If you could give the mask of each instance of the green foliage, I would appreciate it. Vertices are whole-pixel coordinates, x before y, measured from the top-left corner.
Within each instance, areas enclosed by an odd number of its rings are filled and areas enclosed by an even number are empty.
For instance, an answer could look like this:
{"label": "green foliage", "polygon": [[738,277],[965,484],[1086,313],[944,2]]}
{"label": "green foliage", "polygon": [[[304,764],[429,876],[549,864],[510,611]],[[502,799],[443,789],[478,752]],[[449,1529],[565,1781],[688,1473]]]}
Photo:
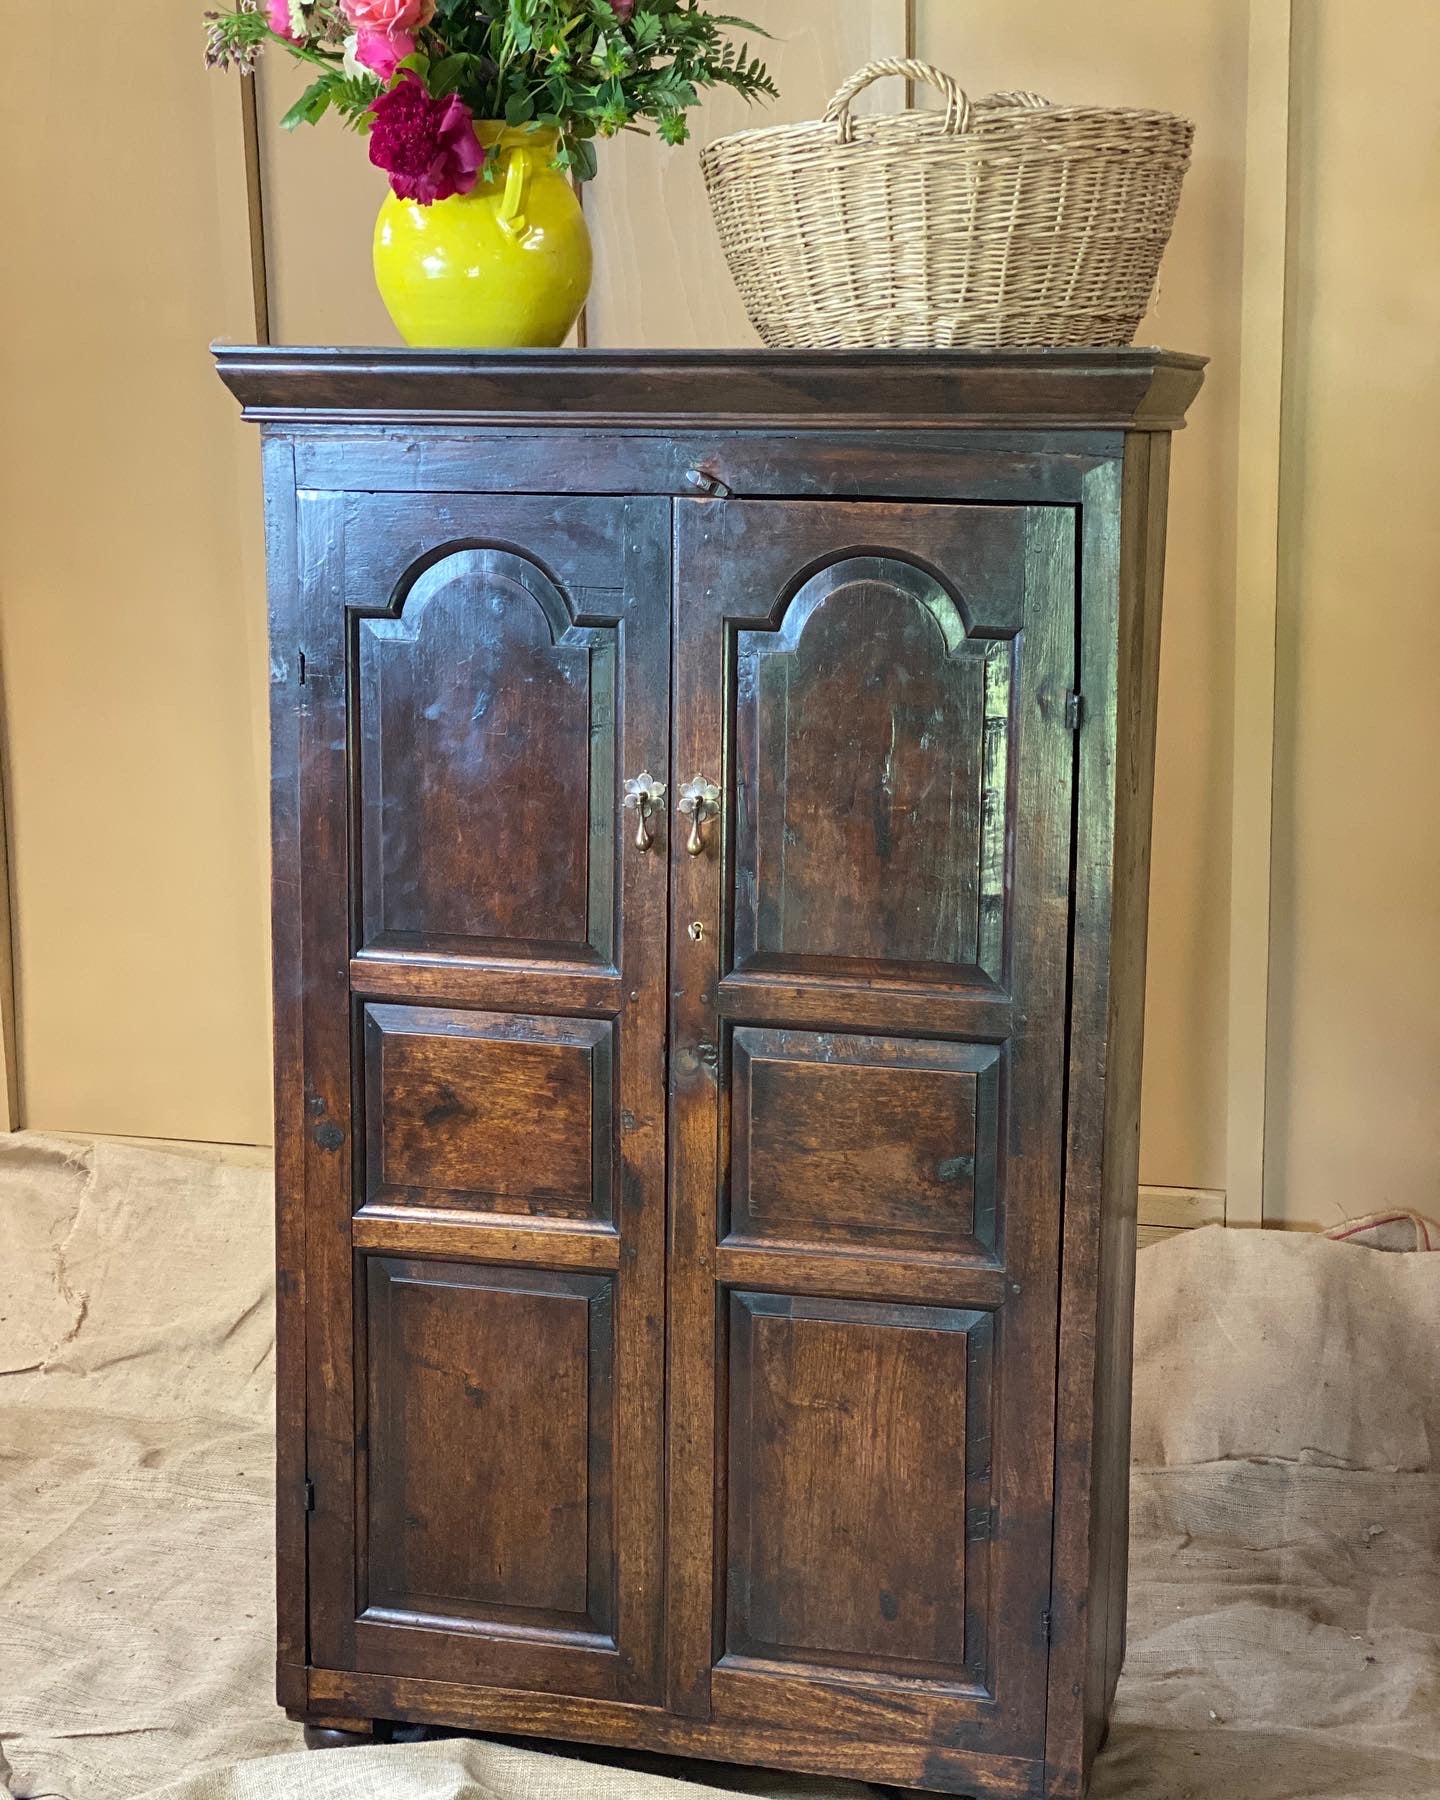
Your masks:
{"label": "green foliage", "polygon": [[[764,62],[728,32],[768,35],[742,18],[707,13],[700,0],[640,0],[626,19],[606,0],[437,0],[436,14],[395,79],[414,74],[438,97],[457,93],[477,119],[504,119],[514,127],[533,123],[562,133],[557,163],[583,181],[596,173],[595,138],[653,128],[667,145],[684,142],[689,134],[686,116],[707,89],[725,86],[750,101],[777,96]],[[344,46],[350,29],[338,0],[306,0],[307,40],[297,45],[270,32],[258,0],[239,0],[235,10],[207,13],[207,61],[249,69],[260,46],[273,44],[317,68],[316,79],[281,121],[286,128],[317,121],[332,108],[351,126],[361,127],[383,83],[345,63]]]}

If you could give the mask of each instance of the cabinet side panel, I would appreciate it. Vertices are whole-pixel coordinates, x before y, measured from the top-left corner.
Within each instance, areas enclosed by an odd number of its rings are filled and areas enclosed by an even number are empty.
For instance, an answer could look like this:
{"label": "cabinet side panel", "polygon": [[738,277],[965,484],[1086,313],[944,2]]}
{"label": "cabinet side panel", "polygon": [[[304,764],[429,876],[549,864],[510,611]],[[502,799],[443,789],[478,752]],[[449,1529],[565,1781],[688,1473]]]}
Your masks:
{"label": "cabinet side panel", "polygon": [[1047,1796],[1078,1795],[1101,1740],[1125,1645],[1129,1430],[1141,1067],[1153,764],[1168,437],[1128,437],[1123,460],[1088,477],[1082,517],[1081,682],[1087,714],[1078,742],[1075,902],[1060,1336],[1052,1650],[1047,1738]]}
{"label": "cabinet side panel", "polygon": [[282,1705],[303,1705],[307,1656],[305,1464],[306,1420],[303,1170],[303,1105],[298,806],[298,649],[294,456],[289,441],[267,434],[263,449],[270,641],[272,959],[277,1287],[277,1690]]}
{"label": "cabinet side panel", "polygon": [[[1108,1069],[1104,1114],[1104,1169],[1101,1194],[1101,1247],[1096,1386],[1097,1551],[1090,1604],[1095,1618],[1087,1710],[1093,1722],[1091,1752],[1097,1747],[1125,1655],[1129,1524],[1129,1484],[1140,1119],[1160,638],[1170,438],[1148,438],[1146,491],[1135,496],[1142,542],[1132,547],[1139,564],[1135,581],[1122,580],[1122,597]],[[1106,1621],[1103,1649],[1098,1627],[1102,1613]]]}

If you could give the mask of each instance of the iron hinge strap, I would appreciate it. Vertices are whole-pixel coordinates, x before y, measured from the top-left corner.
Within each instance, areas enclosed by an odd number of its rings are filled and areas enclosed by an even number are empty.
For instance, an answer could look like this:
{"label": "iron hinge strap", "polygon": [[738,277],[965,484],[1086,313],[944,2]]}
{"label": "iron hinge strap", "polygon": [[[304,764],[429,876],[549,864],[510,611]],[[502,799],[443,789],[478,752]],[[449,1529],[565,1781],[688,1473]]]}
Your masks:
{"label": "iron hinge strap", "polygon": [[303,1482],[302,1487],[304,1506],[304,1510],[307,1515],[315,1511],[315,1491],[313,1481],[307,1477]]}
{"label": "iron hinge strap", "polygon": [[1085,712],[1084,696],[1077,691],[1067,690],[1064,706],[1064,714],[1066,727],[1073,731],[1078,730],[1084,722]]}

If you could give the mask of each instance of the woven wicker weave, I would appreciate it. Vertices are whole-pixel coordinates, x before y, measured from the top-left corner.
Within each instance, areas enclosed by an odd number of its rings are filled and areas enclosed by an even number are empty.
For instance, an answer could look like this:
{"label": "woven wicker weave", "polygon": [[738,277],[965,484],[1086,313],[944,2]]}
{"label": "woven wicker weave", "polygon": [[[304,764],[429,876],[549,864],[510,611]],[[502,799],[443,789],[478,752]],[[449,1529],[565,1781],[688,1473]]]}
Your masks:
{"label": "woven wicker weave", "polygon": [[[1123,345],[1130,342],[1150,299],[1190,157],[1193,125],[1165,112],[1051,105],[1038,95],[1013,91],[971,102],[952,78],[924,63],[887,59],[866,65],[837,92],[821,121],[744,132],[718,140],[702,152],[704,173],[722,246],[750,317],[765,343],[778,347]],[[855,119],[850,104],[863,87],[887,75],[906,76],[942,91],[946,110]]]}

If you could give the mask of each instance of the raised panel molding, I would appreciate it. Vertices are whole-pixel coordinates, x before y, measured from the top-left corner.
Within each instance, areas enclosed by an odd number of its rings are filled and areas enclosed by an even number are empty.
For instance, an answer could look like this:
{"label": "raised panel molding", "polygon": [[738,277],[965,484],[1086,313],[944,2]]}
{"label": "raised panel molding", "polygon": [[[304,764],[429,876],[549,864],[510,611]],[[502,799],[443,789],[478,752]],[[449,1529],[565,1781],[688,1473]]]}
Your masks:
{"label": "raised panel molding", "polygon": [[732,1036],[731,1175],[726,1243],[779,1241],[826,1248],[902,1246],[906,1252],[945,1252],[992,1260],[996,1241],[1001,1047],[739,1027]]}
{"label": "raised panel molding", "polygon": [[[1003,970],[1007,767],[1017,645],[1012,625],[978,627],[961,593],[940,575],[898,555],[839,556],[806,578],[785,603],[773,629],[736,632],[737,748],[736,968],[879,973],[911,978],[977,970],[998,983]],[[851,871],[844,890],[833,881],[837,866]]]}
{"label": "raised panel molding", "polygon": [[[396,586],[396,615],[357,619],[362,948],[478,951],[515,956],[563,953],[579,961],[607,961],[613,953],[613,859],[593,853],[591,839],[610,827],[615,779],[616,631],[576,624],[556,583],[532,561],[506,549],[448,546],[405,572]],[[482,885],[462,878],[473,846],[480,844],[507,876],[506,885]]]}
{"label": "raised panel molding", "polygon": [[613,1215],[613,1023],[606,1022],[372,1004],[364,1009],[367,1158],[365,1196],[367,1204],[473,1209],[479,1213],[606,1221]]}
{"label": "raised panel molding", "polygon": [[584,1631],[608,1639],[614,1630],[614,1579],[610,1483],[613,1332],[611,1276],[372,1257],[367,1260],[370,1407],[367,1582],[361,1620],[480,1625],[532,1633]]}
{"label": "raised panel molding", "polygon": [[902,1669],[911,1678],[984,1693],[988,1541],[991,1315],[980,1312],[738,1292],[730,1294],[731,1367],[729,1533],[725,1668],[756,1659],[798,1664],[833,1681]]}

